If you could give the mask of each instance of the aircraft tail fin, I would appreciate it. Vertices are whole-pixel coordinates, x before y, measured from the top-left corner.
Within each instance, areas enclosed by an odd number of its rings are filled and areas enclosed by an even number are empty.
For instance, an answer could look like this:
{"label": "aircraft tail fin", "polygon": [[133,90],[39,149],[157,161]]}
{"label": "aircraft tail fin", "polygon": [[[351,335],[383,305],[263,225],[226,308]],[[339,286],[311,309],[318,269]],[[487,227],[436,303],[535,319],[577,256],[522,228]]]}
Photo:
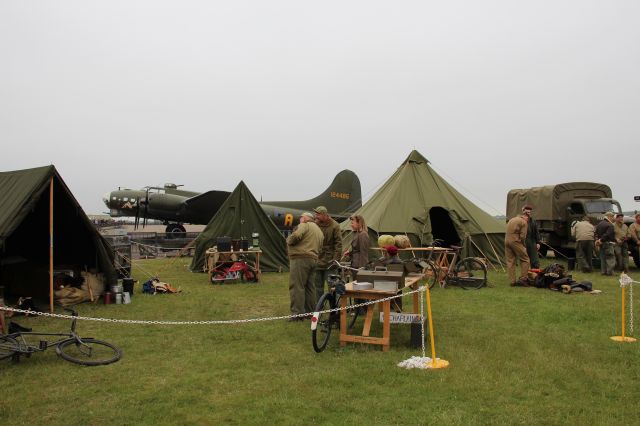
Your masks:
{"label": "aircraft tail fin", "polygon": [[313,209],[321,205],[326,207],[331,216],[345,218],[354,212],[362,206],[362,202],[361,185],[358,177],[353,171],[345,169],[337,174],[332,182],[326,190],[316,197],[305,201],[289,202],[284,201],[280,202],[264,202],[266,204],[311,211]]}

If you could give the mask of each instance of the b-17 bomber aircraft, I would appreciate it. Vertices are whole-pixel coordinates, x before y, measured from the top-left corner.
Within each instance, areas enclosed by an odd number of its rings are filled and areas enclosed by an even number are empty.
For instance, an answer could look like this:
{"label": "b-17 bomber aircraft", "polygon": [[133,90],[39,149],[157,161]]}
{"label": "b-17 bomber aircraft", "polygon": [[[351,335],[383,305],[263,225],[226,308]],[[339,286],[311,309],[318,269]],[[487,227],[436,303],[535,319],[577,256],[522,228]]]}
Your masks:
{"label": "b-17 bomber aircraft", "polygon": [[[231,192],[214,190],[201,193],[179,189],[179,185],[169,183],[161,187],[147,187],[140,190],[120,189],[105,194],[103,200],[108,209],[111,217],[134,217],[137,228],[141,217],[145,226],[147,218],[163,221],[166,226],[166,233],[185,233],[184,223],[195,224],[208,224]],[[297,223],[297,218],[305,211],[310,211],[321,205],[326,207],[330,215],[337,220],[343,220],[362,206],[361,188],[359,179],[355,173],[349,170],[342,170],[334,179],[327,189],[317,197],[303,201],[268,201],[260,203],[265,212],[281,230],[291,230]]]}

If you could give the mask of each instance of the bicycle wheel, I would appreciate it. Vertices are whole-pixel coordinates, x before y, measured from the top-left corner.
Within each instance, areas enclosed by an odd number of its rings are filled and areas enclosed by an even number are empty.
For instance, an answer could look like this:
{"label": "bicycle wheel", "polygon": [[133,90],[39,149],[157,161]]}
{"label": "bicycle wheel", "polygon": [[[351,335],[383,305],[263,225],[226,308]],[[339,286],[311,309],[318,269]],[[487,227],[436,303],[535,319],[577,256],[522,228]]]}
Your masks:
{"label": "bicycle wheel", "polygon": [[10,337],[6,336],[0,336],[0,360],[12,357],[16,353],[18,352],[19,346],[18,342],[14,339]]}
{"label": "bicycle wheel", "polygon": [[[332,329],[335,316],[333,312],[323,312],[318,314],[313,314],[312,321],[316,321],[316,324],[312,324],[312,342],[314,350],[318,353],[322,352],[326,347],[329,340]],[[319,300],[314,311],[317,312],[326,311],[335,308],[335,299],[332,293],[325,293]]]}
{"label": "bicycle wheel", "polygon": [[[360,308],[347,308],[347,323],[348,329],[351,329],[354,325],[358,317]],[[348,301],[347,305],[350,306],[363,302],[365,300],[361,300],[349,298]]]}
{"label": "bicycle wheel", "polygon": [[434,287],[435,283],[439,281],[440,269],[439,267],[435,265],[432,261],[426,261],[426,265],[423,267],[422,274],[424,274],[424,278],[425,282],[429,289],[431,289]]}
{"label": "bicycle wheel", "polygon": [[122,356],[122,351],[113,344],[91,338],[84,338],[81,343],[74,339],[70,339],[60,342],[56,347],[56,353],[64,359],[77,364],[89,366],[104,365],[118,361]]}
{"label": "bicycle wheel", "polygon": [[456,266],[455,271],[456,277],[455,279],[457,284],[464,289],[478,289],[486,285],[487,279],[487,273],[486,266],[480,261],[478,259],[469,257],[461,260]]}

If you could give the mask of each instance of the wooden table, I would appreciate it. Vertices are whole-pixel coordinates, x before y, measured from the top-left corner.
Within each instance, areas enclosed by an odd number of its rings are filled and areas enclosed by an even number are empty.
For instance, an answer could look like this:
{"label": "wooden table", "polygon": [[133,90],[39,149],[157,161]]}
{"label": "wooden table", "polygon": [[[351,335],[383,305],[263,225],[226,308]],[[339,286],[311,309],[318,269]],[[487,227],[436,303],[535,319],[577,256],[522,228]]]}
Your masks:
{"label": "wooden table", "polygon": [[[381,345],[384,352],[388,351],[390,346],[390,300],[383,301],[368,305],[364,323],[363,330],[361,335],[356,335],[348,334],[347,325],[347,313],[346,308],[349,298],[353,298],[371,300],[379,300],[396,295],[396,292],[381,291],[372,289],[368,290],[353,290],[353,281],[346,284],[346,293],[340,297],[340,309],[340,345],[345,346],[347,342],[363,343]],[[381,308],[384,316],[382,337],[373,337],[369,336],[374,312],[374,306],[381,304]],[[418,283],[424,276],[421,274],[410,274],[405,280],[405,288],[417,289]],[[419,313],[419,292],[413,293],[413,307],[414,313]]]}
{"label": "wooden table", "polygon": [[[217,269],[221,264],[231,262],[237,261],[238,257],[241,256],[253,255],[254,257],[253,267],[255,270],[256,276],[259,281],[260,277],[260,257],[263,251],[259,250],[237,251],[223,251],[223,252],[212,249],[208,249],[205,253],[205,269],[208,273],[209,282],[211,282],[213,271]],[[246,259],[247,263],[250,260]]]}

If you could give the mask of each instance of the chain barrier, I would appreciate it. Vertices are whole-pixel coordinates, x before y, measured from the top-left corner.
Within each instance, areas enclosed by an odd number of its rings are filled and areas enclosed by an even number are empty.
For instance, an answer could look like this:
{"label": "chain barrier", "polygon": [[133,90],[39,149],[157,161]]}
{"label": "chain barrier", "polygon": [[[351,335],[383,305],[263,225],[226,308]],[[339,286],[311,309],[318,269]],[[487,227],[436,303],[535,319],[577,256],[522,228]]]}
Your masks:
{"label": "chain barrier", "polygon": [[630,334],[633,334],[634,328],[634,323],[633,325],[634,320],[633,303],[633,284],[640,283],[640,282],[633,280],[628,274],[622,273],[619,280],[621,288],[628,287],[629,289],[629,328]]}
{"label": "chain barrier", "polygon": [[[0,306],[0,310],[17,313],[63,319],[71,319],[100,322],[128,324],[155,325],[213,325],[240,324],[281,320],[292,318],[302,318],[313,315],[313,313],[309,313],[279,316],[259,318],[254,318],[235,320],[214,320],[192,321],[171,321],[149,320],[133,320],[106,318],[100,318],[68,315],[34,311]],[[398,298],[410,295],[420,291],[420,288],[400,295],[395,295],[380,299],[356,304],[342,308],[340,307],[318,312],[323,314],[326,313],[336,312],[342,310],[357,308]]]}
{"label": "chain barrier", "polygon": [[426,357],[425,342],[425,326],[424,303],[424,294],[426,290],[426,286],[422,286],[419,288],[420,294],[420,304],[421,326],[421,343],[422,357],[424,358]]}
{"label": "chain barrier", "polygon": [[134,244],[138,246],[159,250],[167,250],[181,251],[186,249],[184,248],[189,248],[191,244],[191,243],[184,247],[174,248],[169,247],[157,246],[140,243],[135,241],[131,241],[131,244]]}

